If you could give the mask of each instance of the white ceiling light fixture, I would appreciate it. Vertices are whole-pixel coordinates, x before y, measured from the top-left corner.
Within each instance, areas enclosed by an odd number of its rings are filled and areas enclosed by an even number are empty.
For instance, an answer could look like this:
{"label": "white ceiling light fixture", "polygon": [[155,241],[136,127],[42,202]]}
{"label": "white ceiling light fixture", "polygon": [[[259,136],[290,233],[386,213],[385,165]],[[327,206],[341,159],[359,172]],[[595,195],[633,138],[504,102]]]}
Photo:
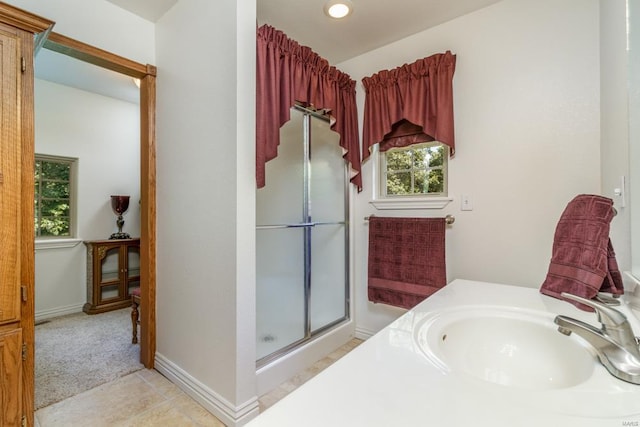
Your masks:
{"label": "white ceiling light fixture", "polygon": [[343,18],[347,16],[352,12],[353,8],[351,1],[347,0],[330,0],[325,4],[324,9],[325,14],[330,17],[337,19]]}

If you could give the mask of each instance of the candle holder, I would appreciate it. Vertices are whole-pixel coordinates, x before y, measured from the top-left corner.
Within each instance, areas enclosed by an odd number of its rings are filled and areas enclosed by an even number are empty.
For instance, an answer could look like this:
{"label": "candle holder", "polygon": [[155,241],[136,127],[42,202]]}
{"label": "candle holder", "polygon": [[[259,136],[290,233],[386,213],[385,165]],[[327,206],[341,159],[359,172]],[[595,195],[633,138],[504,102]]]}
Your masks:
{"label": "candle holder", "polygon": [[118,227],[118,232],[111,235],[109,239],[130,239],[130,235],[121,231],[125,222],[122,215],[126,212],[129,206],[129,200],[130,196],[118,195],[111,195],[111,206],[114,212],[117,216],[116,223]]}

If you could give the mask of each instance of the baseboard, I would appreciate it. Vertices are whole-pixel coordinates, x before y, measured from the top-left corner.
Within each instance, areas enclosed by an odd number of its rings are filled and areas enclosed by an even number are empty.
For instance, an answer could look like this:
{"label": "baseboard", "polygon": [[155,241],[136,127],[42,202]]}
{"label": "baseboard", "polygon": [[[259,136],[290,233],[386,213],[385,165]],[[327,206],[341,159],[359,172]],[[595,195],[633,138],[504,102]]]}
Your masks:
{"label": "baseboard", "polygon": [[81,312],[83,307],[84,303],[72,305],[37,311],[35,313],[35,322],[37,322],[51,318],[57,317],[65,315],[77,313]]}
{"label": "baseboard", "polygon": [[356,327],[355,332],[355,337],[361,339],[366,340],[370,338],[378,332],[376,331],[375,331],[360,327]]}
{"label": "baseboard", "polygon": [[164,375],[186,393],[219,419],[226,425],[232,427],[238,427],[244,425],[259,414],[259,406],[257,396],[239,406],[235,406],[211,389],[190,375],[174,363],[159,353],[155,353],[155,369]]}

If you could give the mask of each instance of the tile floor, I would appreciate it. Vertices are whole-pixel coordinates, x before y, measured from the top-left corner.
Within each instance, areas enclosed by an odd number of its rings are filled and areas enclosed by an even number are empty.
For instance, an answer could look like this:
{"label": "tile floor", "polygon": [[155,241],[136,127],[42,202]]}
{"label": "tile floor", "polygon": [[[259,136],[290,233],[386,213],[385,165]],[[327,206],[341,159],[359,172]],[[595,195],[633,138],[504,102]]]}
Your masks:
{"label": "tile floor", "polygon": [[[221,427],[225,425],[155,370],[144,369],[39,410],[35,414],[35,427],[80,426],[104,427],[121,426],[182,426],[206,426]],[[259,398],[260,412],[262,412],[359,345],[363,341],[355,338],[349,342],[270,392]]]}

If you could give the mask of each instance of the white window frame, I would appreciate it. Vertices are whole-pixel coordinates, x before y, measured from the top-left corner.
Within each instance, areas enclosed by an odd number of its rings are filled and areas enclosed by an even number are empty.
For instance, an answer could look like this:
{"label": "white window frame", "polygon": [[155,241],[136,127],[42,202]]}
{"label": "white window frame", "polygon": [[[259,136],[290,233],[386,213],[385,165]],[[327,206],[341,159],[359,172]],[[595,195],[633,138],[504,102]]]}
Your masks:
{"label": "white window frame", "polygon": [[[375,144],[372,156],[374,159],[374,181],[373,199],[370,203],[377,209],[381,210],[388,209],[443,209],[454,199],[448,196],[448,148],[445,144],[444,146],[447,151],[445,154],[445,163],[443,167],[445,183],[445,193],[439,193],[431,195],[427,194],[397,195],[388,196],[384,194],[385,183],[382,182],[385,178],[386,170],[385,153],[379,150],[379,145]],[[438,144],[437,140],[427,144],[432,145]],[[410,149],[413,146],[410,146],[406,149]]]}
{"label": "white window frame", "polygon": [[35,161],[54,162],[61,162],[70,165],[70,171],[69,184],[70,188],[69,199],[69,203],[70,207],[69,212],[70,227],[68,236],[35,236],[35,244],[36,250],[43,249],[48,249],[67,248],[74,247],[79,244],[82,240],[77,237],[77,169],[78,159],[76,158],[55,155],[35,154]]}

